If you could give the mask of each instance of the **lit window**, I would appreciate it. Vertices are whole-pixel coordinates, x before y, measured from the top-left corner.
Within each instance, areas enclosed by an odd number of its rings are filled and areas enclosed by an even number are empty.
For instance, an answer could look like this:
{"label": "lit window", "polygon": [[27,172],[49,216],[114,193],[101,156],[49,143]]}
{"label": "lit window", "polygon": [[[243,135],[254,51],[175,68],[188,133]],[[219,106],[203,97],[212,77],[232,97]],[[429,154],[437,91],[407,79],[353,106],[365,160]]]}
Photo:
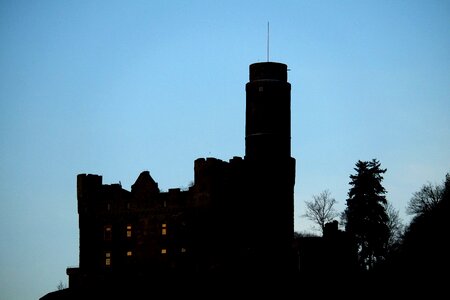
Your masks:
{"label": "lit window", "polygon": [[132,251],[127,251],[127,256],[129,257],[133,255]]}
{"label": "lit window", "polygon": [[186,252],[186,248],[181,248],[181,252],[184,253]]}
{"label": "lit window", "polygon": [[162,233],[161,231],[162,235],[166,235],[167,233],[167,224],[163,223],[165,224],[162,224]]}
{"label": "lit window", "polygon": [[111,254],[110,252],[106,252],[105,255],[105,266],[110,266],[111,264]]}
{"label": "lit window", "polygon": [[108,225],[104,226],[104,240],[106,241],[110,241],[112,238],[112,227],[111,225]]}
{"label": "lit window", "polygon": [[110,203],[107,203],[107,211],[110,211],[111,210],[111,206]]}
{"label": "lit window", "polygon": [[264,90],[262,86],[259,87],[259,92],[263,92],[263,90]]}
{"label": "lit window", "polygon": [[132,227],[131,225],[127,225],[126,230],[127,228],[126,232],[126,236],[129,238],[131,237],[132,233]]}
{"label": "lit window", "polygon": [[163,248],[162,250],[161,248],[161,254],[166,254],[167,253],[167,249]]}

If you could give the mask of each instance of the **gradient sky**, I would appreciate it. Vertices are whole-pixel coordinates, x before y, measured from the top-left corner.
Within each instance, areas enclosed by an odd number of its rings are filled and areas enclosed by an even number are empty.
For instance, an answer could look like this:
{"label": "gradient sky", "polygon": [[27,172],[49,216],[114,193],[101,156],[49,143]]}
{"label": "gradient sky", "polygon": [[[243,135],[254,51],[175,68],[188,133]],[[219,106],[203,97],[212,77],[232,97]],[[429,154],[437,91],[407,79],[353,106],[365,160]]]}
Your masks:
{"label": "gradient sky", "polygon": [[102,174],[104,184],[119,183],[128,191],[141,171],[148,170],[162,189],[188,186],[193,179],[194,159],[201,157],[214,157],[225,160],[244,155],[245,85],[248,80],[248,67],[251,63],[266,61],[266,30],[270,21],[270,60],[287,64],[290,70],[288,79],[292,86],[292,155],[297,161],[295,196],[295,231],[312,231],[311,224],[299,216],[304,213],[304,202],[327,188],[338,202],[337,209],[342,212],[349,187],[349,177],[357,161],[377,158],[387,170],[383,183],[388,192],[387,198],[408,222],[405,209],[410,196],[428,182],[440,184],[450,168],[450,1],[230,1],[14,1],[0,1],[0,229],[0,299],[36,299],[55,289],[60,281],[67,284],[66,267],[78,265],[78,226],[76,196],[76,176],[80,173]]}

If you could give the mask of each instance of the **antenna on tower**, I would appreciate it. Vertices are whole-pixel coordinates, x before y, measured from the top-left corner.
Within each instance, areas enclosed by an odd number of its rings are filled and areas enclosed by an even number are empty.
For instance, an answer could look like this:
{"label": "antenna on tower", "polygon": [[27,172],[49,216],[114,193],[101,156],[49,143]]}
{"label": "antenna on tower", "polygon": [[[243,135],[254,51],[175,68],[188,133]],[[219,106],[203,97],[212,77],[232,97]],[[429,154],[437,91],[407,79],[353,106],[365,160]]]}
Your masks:
{"label": "antenna on tower", "polygon": [[270,34],[269,27],[269,22],[267,22],[267,62],[269,62],[269,32]]}

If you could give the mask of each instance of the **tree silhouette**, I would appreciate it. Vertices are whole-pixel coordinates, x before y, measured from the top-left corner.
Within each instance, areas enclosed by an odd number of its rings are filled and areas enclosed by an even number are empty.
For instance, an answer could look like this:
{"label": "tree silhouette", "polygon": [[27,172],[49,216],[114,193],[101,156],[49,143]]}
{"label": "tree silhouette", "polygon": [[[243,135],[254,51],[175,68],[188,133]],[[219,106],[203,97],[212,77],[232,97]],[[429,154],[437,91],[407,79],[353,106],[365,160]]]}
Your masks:
{"label": "tree silhouette", "polygon": [[325,190],[318,195],[313,195],[313,201],[305,201],[306,207],[306,212],[301,216],[305,217],[320,226],[323,234],[325,228],[325,224],[334,220],[338,215],[338,214],[334,208],[336,201],[335,199],[331,197],[329,190]]}
{"label": "tree silhouette", "polygon": [[426,183],[428,184],[423,185],[421,189],[414,193],[408,204],[407,209],[407,213],[413,215],[418,215],[422,214],[427,213],[433,210],[441,200],[443,196],[444,190],[444,185],[433,185],[430,183]]}
{"label": "tree silhouette", "polygon": [[375,159],[371,161],[357,161],[355,170],[356,174],[350,176],[352,182],[348,183],[352,186],[348,192],[347,206],[344,212],[344,218],[346,222],[346,230],[353,238],[358,250],[358,258],[360,266],[365,270],[371,270],[377,262],[381,261],[385,256],[389,235],[388,216],[386,210],[387,201],[385,196],[386,192],[381,183],[386,169],[381,169],[379,161]]}
{"label": "tree silhouette", "polygon": [[442,185],[434,186],[429,183],[423,186],[418,192],[414,193],[410,203],[414,201],[414,205],[409,205],[408,210],[414,207],[414,216],[411,222],[406,228],[401,246],[393,261],[393,270],[407,282],[415,287],[415,292],[420,291],[424,291],[428,293],[433,290],[437,293],[446,291],[444,270],[450,269],[450,259],[448,253],[450,253],[450,241],[448,233],[448,216],[450,213],[450,174],[446,174],[445,182]]}
{"label": "tree silhouette", "polygon": [[61,280],[57,286],[57,290],[62,290],[68,287],[66,286]]}
{"label": "tree silhouette", "polygon": [[389,251],[393,250],[393,248],[401,242],[401,240],[404,230],[404,226],[401,219],[399,215],[399,211],[394,208],[390,202],[388,202],[386,206],[386,213],[388,217],[387,225],[389,229],[389,237],[387,242],[387,246]]}

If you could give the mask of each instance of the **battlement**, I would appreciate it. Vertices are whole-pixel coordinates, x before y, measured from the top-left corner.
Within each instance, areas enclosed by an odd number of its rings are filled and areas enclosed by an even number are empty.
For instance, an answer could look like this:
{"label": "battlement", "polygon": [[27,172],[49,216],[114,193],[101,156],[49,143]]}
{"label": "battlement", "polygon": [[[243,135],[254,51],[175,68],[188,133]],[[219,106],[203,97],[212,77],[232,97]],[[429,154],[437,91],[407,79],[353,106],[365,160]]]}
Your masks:
{"label": "battlement", "polygon": [[102,176],[93,174],[78,174],[77,177],[77,188],[79,189],[83,189],[87,188],[87,189],[100,186],[102,185]]}
{"label": "battlement", "polygon": [[77,177],[77,190],[78,208],[78,212],[86,211],[86,204],[89,200],[89,198],[101,188],[102,184],[102,176],[97,175],[93,174],[78,174]]}

